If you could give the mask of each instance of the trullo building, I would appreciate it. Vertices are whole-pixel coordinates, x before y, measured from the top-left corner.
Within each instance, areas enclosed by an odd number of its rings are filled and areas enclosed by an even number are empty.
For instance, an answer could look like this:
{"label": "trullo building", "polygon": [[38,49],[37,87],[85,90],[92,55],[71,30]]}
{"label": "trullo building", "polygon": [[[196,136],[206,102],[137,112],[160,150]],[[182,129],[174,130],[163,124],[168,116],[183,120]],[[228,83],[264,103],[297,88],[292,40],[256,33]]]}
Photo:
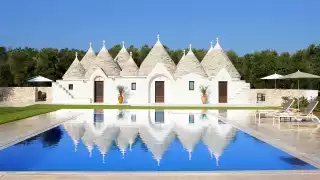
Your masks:
{"label": "trullo building", "polygon": [[193,105],[202,104],[201,97],[200,86],[208,86],[207,97],[207,104],[229,103],[227,104],[244,104],[249,103],[249,98],[250,84],[242,80],[239,73],[226,54],[220,45],[217,38],[216,45],[211,44],[208,51],[200,64],[200,62],[194,54],[190,45],[188,52],[185,53],[177,65],[175,64],[162,44],[158,35],[157,40],[151,50],[142,63],[140,67],[136,65],[131,53],[127,51],[123,42],[122,48],[114,60],[109,53],[104,42],[101,49],[97,55],[90,45],[84,57],[79,61],[77,54],[73,62],[65,73],[62,80],[57,80],[52,86],[52,91],[53,103],[80,104],[100,103],[109,104],[118,104],[118,92],[116,87],[120,85],[125,87],[124,99],[124,103],[129,104],[151,104],[155,103],[176,104],[189,104]]}

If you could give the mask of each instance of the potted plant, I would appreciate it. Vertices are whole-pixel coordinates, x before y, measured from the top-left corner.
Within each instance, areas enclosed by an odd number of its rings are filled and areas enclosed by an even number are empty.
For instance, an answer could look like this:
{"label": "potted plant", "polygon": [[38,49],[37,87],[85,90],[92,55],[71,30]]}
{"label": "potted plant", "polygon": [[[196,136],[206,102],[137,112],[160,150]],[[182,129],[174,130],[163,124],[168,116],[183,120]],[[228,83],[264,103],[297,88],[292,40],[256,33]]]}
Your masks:
{"label": "potted plant", "polygon": [[123,119],[125,114],[123,110],[121,110],[123,109],[119,110],[119,112],[117,116],[118,121],[119,120],[122,120]]}
{"label": "potted plant", "polygon": [[122,104],[123,102],[124,97],[123,96],[124,90],[124,86],[120,85],[119,86],[118,84],[117,89],[119,93],[118,100],[119,104]]}
{"label": "potted plant", "polygon": [[202,85],[200,86],[200,90],[202,94],[202,95],[201,99],[203,104],[206,104],[207,100],[207,92],[208,86],[204,86]]}
{"label": "potted plant", "polygon": [[203,109],[200,117],[202,120],[207,119],[208,119],[207,115],[207,111],[205,108],[204,111]]}

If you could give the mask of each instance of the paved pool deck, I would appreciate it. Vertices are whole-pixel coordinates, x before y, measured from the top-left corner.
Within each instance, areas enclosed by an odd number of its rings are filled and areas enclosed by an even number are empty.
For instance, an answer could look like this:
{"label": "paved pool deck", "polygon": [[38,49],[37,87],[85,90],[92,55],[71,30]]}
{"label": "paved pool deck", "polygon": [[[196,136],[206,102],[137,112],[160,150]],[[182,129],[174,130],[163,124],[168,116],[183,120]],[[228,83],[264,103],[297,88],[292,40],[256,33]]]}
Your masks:
{"label": "paved pool deck", "polygon": [[315,180],[320,179],[320,171],[261,171],[249,172],[245,171],[241,172],[229,172],[216,172],[212,173],[200,172],[182,172],[148,173],[102,173],[90,172],[86,173],[78,172],[52,173],[48,173],[44,172],[40,173],[36,172],[23,173],[8,173],[2,174],[1,180],[42,180],[83,180],[106,180],[104,179],[113,180],[147,180],[151,179],[158,180],[217,180],[278,180],[288,179],[293,180]]}
{"label": "paved pool deck", "polygon": [[[228,116],[228,112],[224,115],[220,115],[221,120],[231,124],[237,128],[247,133],[311,164],[320,168],[320,125],[313,123],[283,123],[273,122],[271,118],[266,118],[256,119],[254,115],[254,111],[243,111],[240,113],[248,113],[248,116],[234,117]],[[195,179],[238,180],[246,180],[257,179],[261,180],[273,178],[273,180],[290,178],[290,180],[303,179],[311,180],[320,179],[320,170],[314,170],[312,171],[236,171],[214,172],[210,173],[202,172],[183,172],[139,173],[107,173],[87,172],[88,173],[79,172],[0,172],[0,180],[7,180],[22,179],[27,180],[50,179],[103,179],[126,179],[130,178],[132,180],[137,179],[141,180],[148,179],[182,179],[191,180]],[[81,114],[81,110],[60,110],[58,111],[49,113],[6,124],[0,126],[0,149],[7,147],[54,127]]]}
{"label": "paved pool deck", "polygon": [[36,116],[13,122],[0,125],[0,150],[27,139],[59,125],[64,122],[74,118],[81,114],[81,111],[64,109],[65,110],[60,110]]}

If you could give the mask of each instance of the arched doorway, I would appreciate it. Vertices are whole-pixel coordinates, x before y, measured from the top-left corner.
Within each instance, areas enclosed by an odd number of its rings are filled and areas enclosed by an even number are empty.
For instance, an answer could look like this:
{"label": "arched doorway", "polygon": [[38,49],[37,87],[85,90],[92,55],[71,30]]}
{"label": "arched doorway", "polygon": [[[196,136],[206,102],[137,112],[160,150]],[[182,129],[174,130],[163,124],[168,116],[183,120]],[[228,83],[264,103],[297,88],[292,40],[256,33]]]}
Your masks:
{"label": "arched doorway", "polygon": [[168,103],[168,96],[170,96],[170,93],[171,87],[169,82],[172,81],[165,75],[161,74],[157,74],[150,78],[148,85],[149,92],[148,95],[148,103]]}
{"label": "arched doorway", "polygon": [[104,79],[101,77],[99,76],[95,78],[94,81],[94,102],[104,102]]}

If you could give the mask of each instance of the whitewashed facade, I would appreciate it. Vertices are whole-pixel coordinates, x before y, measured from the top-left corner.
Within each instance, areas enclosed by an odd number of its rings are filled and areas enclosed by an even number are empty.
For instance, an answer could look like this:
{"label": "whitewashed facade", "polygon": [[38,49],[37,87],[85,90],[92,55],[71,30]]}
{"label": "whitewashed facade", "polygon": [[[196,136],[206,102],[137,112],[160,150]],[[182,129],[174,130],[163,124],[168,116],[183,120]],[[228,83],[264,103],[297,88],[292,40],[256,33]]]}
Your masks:
{"label": "whitewashed facade", "polygon": [[[220,45],[218,39],[215,46],[211,45],[201,64],[192,51],[191,44],[187,54],[184,54],[179,63],[175,64],[161,43],[158,35],[157,41],[139,68],[125,47],[123,42],[123,47],[115,59],[111,57],[103,41],[103,46],[98,55],[95,54],[90,43],[90,47],[80,62],[77,56],[72,64],[64,75],[62,80],[58,80],[52,84],[52,103],[77,104],[103,103],[104,104],[118,104],[118,92],[116,88],[119,84],[125,86],[124,100],[124,104],[133,104],[131,105],[160,103],[169,104],[191,104],[195,105],[202,104],[201,97],[200,86],[208,86],[208,97],[207,104],[217,104],[221,103],[236,104],[245,104],[249,103],[249,97],[250,84],[240,79],[240,75],[229,59]],[[224,84],[224,88],[219,88],[219,83]],[[98,87],[101,92],[97,92]]]}

